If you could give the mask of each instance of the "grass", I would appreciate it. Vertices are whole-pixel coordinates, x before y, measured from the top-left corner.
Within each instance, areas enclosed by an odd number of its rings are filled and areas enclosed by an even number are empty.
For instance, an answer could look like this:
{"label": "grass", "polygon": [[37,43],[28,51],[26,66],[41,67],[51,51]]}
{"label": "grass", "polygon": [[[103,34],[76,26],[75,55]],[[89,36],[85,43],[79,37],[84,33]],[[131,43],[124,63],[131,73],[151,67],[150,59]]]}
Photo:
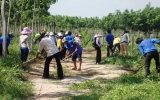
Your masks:
{"label": "grass", "polygon": [[130,74],[132,75],[123,74],[120,78],[116,79],[112,79],[112,80],[100,78],[92,80],[89,80],[79,84],[73,84],[70,88],[70,89],[75,90],[84,90],[89,89],[90,93],[89,91],[88,93],[76,96],[65,96],[64,95],[63,100],[159,100],[160,98],[160,92],[159,94],[160,88],[156,88],[159,87],[160,81],[159,75],[156,74],[152,75],[151,76],[146,78],[139,74]]}
{"label": "grass", "polygon": [[[80,83],[74,83],[70,88],[70,89],[75,91],[86,90],[88,91],[88,93],[72,96],[62,96],[63,100],[160,100],[160,88],[158,88],[160,84],[160,74],[157,74],[155,68],[155,64],[154,60],[152,60],[150,69],[151,71],[151,75],[147,77],[145,77],[145,74],[143,66],[137,73],[123,74],[118,78],[114,79],[109,79],[99,78],[92,80],[88,80],[84,82]],[[144,58],[140,55],[138,50],[134,50],[136,51],[130,56],[121,56],[115,55],[117,56],[104,58],[103,59],[104,62],[100,64],[110,64],[119,65],[128,68],[132,69],[136,69],[140,68],[143,64],[144,60]]]}
{"label": "grass", "polygon": [[1,86],[0,93],[0,100],[23,100],[33,95],[32,83],[31,83],[26,79],[24,66],[17,66],[22,64],[22,62],[20,60],[20,52],[19,48],[18,43],[16,43],[13,39],[9,47],[10,55],[7,55],[7,56],[4,60],[1,56],[0,59],[0,88]]}

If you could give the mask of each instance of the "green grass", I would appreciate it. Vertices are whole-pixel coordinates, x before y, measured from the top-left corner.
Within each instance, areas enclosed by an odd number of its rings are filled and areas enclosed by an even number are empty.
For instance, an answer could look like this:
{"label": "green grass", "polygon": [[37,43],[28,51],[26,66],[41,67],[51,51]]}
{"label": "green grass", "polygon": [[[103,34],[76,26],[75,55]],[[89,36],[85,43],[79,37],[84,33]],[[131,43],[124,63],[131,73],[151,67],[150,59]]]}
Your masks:
{"label": "green grass", "polygon": [[[25,69],[23,68],[27,67],[27,65],[23,66],[19,66],[17,65],[22,65],[22,63],[20,59],[20,52],[19,48],[18,43],[17,43],[13,40],[12,40],[10,45],[9,48],[10,55],[6,55],[8,56],[4,59],[1,57],[0,58],[0,88],[0,100],[23,100],[33,95],[33,92],[32,85],[27,79],[25,75]],[[31,57],[31,56],[32,55],[28,56]]]}
{"label": "green grass", "polygon": [[[137,73],[123,74],[118,78],[114,79],[108,79],[100,78],[92,80],[88,80],[84,82],[80,83],[76,83],[71,86],[70,89],[75,91],[86,90],[89,92],[80,95],[70,96],[62,96],[63,100],[160,100],[160,87],[159,89],[160,81],[160,74],[157,74],[155,68],[155,64],[154,60],[152,60],[150,69],[151,71],[151,75],[147,77],[145,77],[144,67],[141,68]],[[101,59],[105,62],[100,63],[103,64],[110,64],[119,65],[127,68],[134,69],[134,70],[139,68],[142,66],[143,66],[144,61],[144,57],[141,56],[138,50],[135,50],[132,56],[119,56],[117,55],[113,57],[109,57]]]}
{"label": "green grass", "polygon": [[156,88],[160,86],[160,79],[158,74],[155,74],[150,76],[146,78],[139,74],[134,74],[126,75],[128,74],[123,74],[120,78],[111,80],[107,79],[100,78],[93,80],[89,80],[85,82],[78,84],[72,84],[74,85],[70,87],[70,89],[75,90],[82,90],[89,89],[90,93],[89,91],[88,93],[76,96],[65,96],[64,95],[63,100],[159,100],[160,98],[160,88]]}

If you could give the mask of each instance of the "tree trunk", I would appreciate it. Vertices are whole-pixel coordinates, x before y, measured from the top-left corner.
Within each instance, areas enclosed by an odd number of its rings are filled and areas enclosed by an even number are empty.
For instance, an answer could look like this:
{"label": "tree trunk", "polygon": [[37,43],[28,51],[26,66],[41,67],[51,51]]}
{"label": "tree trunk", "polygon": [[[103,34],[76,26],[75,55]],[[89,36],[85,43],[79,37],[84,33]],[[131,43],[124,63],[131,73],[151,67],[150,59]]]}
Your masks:
{"label": "tree trunk", "polygon": [[21,16],[20,25],[20,33],[22,30],[22,15],[23,13],[22,12],[23,10],[23,4],[22,2],[21,13],[22,13]]}
{"label": "tree trunk", "polygon": [[11,9],[12,1],[13,0],[9,0],[9,11],[7,24],[7,34],[9,31],[9,24],[10,20],[9,22],[10,16]]}
{"label": "tree trunk", "polygon": [[1,9],[2,23],[3,29],[2,27],[3,32],[2,30],[3,40],[3,45],[2,43],[3,47],[2,45],[3,49],[3,57],[6,58],[6,39],[7,27],[5,13],[5,8],[6,0],[2,0]]}

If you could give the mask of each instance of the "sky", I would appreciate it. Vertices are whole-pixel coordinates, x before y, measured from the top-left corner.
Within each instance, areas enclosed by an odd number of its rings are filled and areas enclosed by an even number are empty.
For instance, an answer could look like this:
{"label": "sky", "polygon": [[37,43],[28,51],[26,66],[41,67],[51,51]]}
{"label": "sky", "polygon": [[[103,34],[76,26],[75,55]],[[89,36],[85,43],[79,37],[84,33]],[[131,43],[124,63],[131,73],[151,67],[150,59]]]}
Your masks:
{"label": "sky", "polygon": [[126,9],[130,10],[133,9],[135,11],[142,9],[144,9],[147,4],[151,3],[151,7],[160,7],[160,0],[57,0],[59,1],[52,5],[51,4],[49,11],[51,15],[60,15],[75,16],[84,18],[87,17],[87,18],[94,17],[98,16],[96,17],[103,18],[101,17],[106,16],[110,13],[114,13],[116,10],[120,10],[122,12]]}

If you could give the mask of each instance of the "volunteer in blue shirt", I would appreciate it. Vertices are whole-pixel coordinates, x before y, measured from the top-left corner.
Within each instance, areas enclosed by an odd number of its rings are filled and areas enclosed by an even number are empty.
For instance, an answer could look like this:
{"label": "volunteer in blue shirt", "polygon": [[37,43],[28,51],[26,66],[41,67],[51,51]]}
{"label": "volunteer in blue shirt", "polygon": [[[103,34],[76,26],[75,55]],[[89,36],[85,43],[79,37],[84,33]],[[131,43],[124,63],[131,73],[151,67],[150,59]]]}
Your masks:
{"label": "volunteer in blue shirt", "polygon": [[[9,48],[11,38],[13,38],[13,33],[11,31],[6,37],[6,46],[7,54],[9,54],[9,53],[8,46]],[[0,39],[0,56],[2,56],[2,50],[3,46],[2,48],[3,40],[3,36],[1,36]]]}
{"label": "volunteer in blue shirt", "polygon": [[155,47],[154,43],[159,44],[160,44],[160,41],[154,38],[151,38],[144,40],[141,38],[137,38],[136,40],[136,44],[140,44],[139,45],[138,47],[141,53],[145,58],[145,69],[146,75],[147,77],[150,73],[150,67],[151,59],[154,58],[156,65],[156,69],[158,74],[160,72],[159,61],[159,54],[158,54],[156,46]]}
{"label": "volunteer in blue shirt", "polygon": [[70,31],[68,31],[64,34],[66,35],[65,38],[67,41],[73,40],[74,42],[74,37],[72,36],[72,32]]}
{"label": "volunteer in blue shirt", "polygon": [[[76,70],[81,71],[82,57],[82,53],[83,49],[82,48],[78,43],[79,42],[71,40],[69,41],[64,38],[63,40],[62,38],[62,43],[66,45],[67,50],[67,54],[65,58],[67,59],[72,52],[73,54],[72,59],[74,66],[75,67],[71,70]],[[79,61],[79,68],[77,69],[76,61],[77,57]]]}
{"label": "volunteer in blue shirt", "polygon": [[110,30],[106,31],[109,33],[106,35],[107,49],[107,57],[110,56],[110,50],[112,53],[112,57],[113,55],[113,48],[112,50],[113,46],[114,36],[112,34]]}

